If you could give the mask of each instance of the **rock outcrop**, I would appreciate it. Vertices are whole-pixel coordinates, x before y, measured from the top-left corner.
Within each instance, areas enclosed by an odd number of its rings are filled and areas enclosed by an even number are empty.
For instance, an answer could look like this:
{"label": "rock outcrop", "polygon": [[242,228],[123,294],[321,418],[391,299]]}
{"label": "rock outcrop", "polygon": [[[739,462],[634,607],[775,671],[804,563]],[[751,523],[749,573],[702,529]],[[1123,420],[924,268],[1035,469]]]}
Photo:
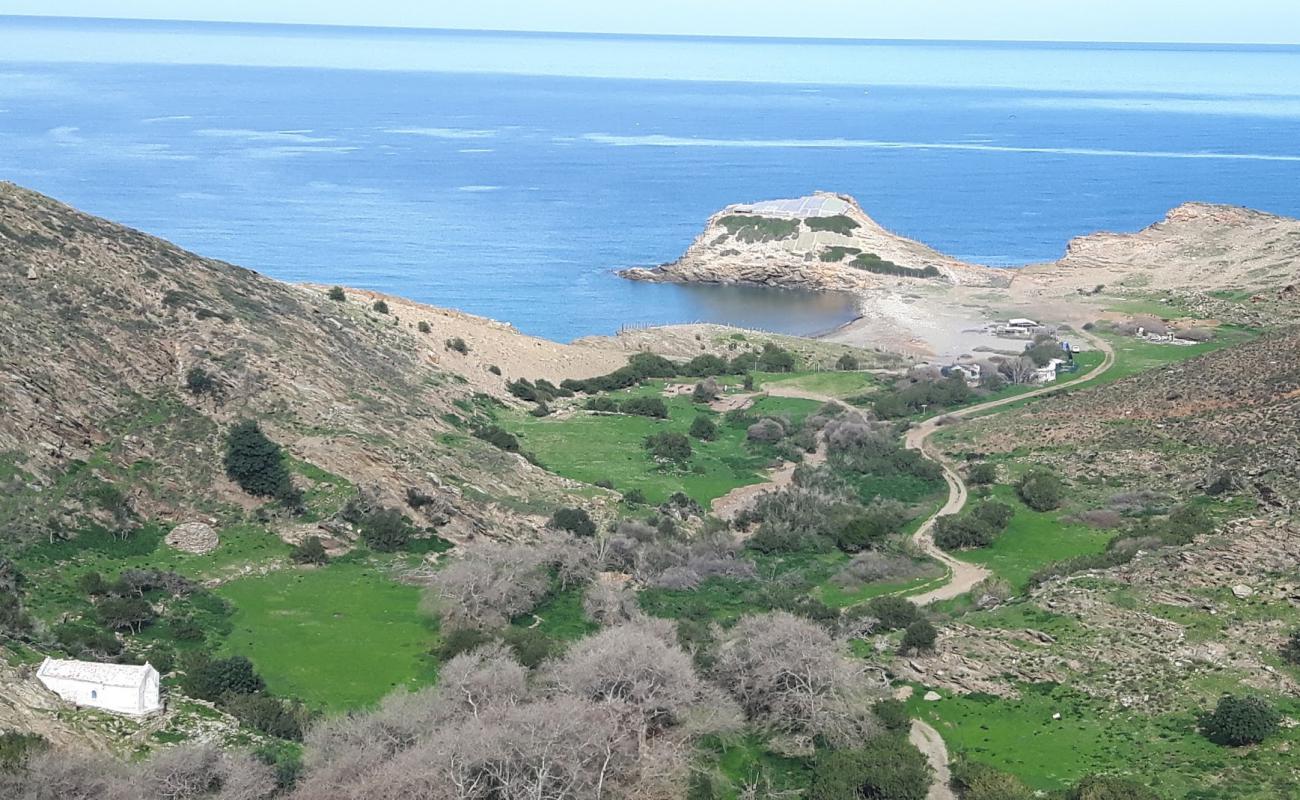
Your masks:
{"label": "rock outcrop", "polygon": [[633,280],[750,285],[808,289],[849,291],[912,284],[917,282],[983,286],[1006,286],[1011,276],[1005,271],[960,262],[918,242],[890,233],[867,215],[852,197],[819,191],[803,198],[731,205],[713,215],[702,233],[678,260],[653,268],[630,268],[619,273]]}

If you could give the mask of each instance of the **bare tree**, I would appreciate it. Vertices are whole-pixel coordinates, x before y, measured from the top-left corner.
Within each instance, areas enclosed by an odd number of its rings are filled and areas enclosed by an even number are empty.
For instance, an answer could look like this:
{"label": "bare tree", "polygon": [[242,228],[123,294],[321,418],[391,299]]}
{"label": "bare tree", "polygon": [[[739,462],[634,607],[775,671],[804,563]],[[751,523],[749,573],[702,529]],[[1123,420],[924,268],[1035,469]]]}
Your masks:
{"label": "bare tree", "polygon": [[638,606],[635,592],[627,582],[597,581],[588,588],[583,599],[583,606],[586,616],[594,622],[604,627],[623,624],[639,617],[641,613]]}
{"label": "bare tree", "polygon": [[276,788],[274,777],[269,767],[242,753],[223,751],[214,742],[164,749],[142,765],[133,784],[140,800],[198,800],[202,798],[215,798],[221,800],[259,800],[270,796]]}
{"label": "bare tree", "polygon": [[524,544],[509,544],[483,539],[463,547],[461,557],[433,576],[430,604],[448,628],[491,628],[504,626],[513,617],[532,609],[549,588],[550,578],[547,568],[548,554],[541,548]]}
{"label": "bare tree", "polygon": [[451,713],[467,713],[476,717],[488,708],[500,705],[513,705],[523,701],[527,693],[527,671],[501,644],[492,644],[455,656],[440,669],[437,694]]}
{"label": "bare tree", "polygon": [[129,796],[124,793],[128,784],[125,767],[120,763],[104,755],[87,751],[58,749],[45,751],[30,757],[21,770],[11,773],[0,770],[0,796],[10,800],[123,800]]}
{"label": "bare tree", "polygon": [[1037,366],[1032,360],[1027,357],[1022,356],[1004,361],[1000,368],[1000,372],[1013,384],[1026,384],[1033,381]]}
{"label": "bare tree", "polygon": [[832,638],[825,629],[807,620],[783,611],[745,617],[722,636],[717,649],[714,671],[715,679],[735,697],[752,721],[786,732],[807,735],[820,735],[837,744],[850,745],[876,733],[878,729],[869,709],[884,691],[878,679],[868,679],[862,665],[850,657],[845,644]]}

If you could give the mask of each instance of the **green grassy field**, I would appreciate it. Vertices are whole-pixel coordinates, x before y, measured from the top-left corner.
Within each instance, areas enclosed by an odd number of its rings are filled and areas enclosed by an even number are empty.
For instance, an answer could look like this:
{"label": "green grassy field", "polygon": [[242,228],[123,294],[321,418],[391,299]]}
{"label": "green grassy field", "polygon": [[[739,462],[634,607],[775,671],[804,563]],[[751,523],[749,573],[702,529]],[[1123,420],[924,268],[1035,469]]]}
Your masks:
{"label": "green grassy field", "polygon": [[[723,425],[722,417],[693,402],[687,397],[664,398],[670,414],[667,420],[617,414],[591,414],[580,410],[563,417],[535,418],[521,412],[502,417],[502,424],[520,437],[523,448],[534,454],[547,468],[563,476],[590,483],[602,480],[611,481],[618,490],[642,489],[651,503],[660,503],[675,491],[682,491],[703,505],[735,488],[760,481],[771,457],[746,443],[744,427]],[[695,417],[703,414],[712,417],[719,427],[718,439],[711,442],[691,441],[693,454],[689,468],[667,469],[657,464],[644,449],[645,437],[661,431],[687,432]],[[801,399],[766,397],[757,400],[751,410],[754,415],[785,414],[797,421],[818,408],[820,403]],[[634,391],[610,393],[612,397],[623,398],[637,394],[659,394],[664,383],[651,382]]]}
{"label": "green grassy field", "polygon": [[1230,326],[1222,326],[1216,330],[1215,338],[1211,341],[1192,345],[1179,345],[1155,343],[1131,337],[1107,332],[1098,333],[1115,348],[1116,362],[1106,373],[1096,379],[1097,384],[1111,382],[1170,363],[1178,362],[1249,340],[1255,336],[1254,332]]}
{"label": "green grassy field", "polygon": [[756,389],[785,388],[825,395],[837,398],[845,398],[860,394],[881,384],[871,373],[851,371],[820,371],[822,372],[786,373],[754,373],[755,385]]}
{"label": "green grassy field", "polygon": [[[980,694],[954,696],[944,692],[940,701],[925,701],[923,688],[908,701],[912,714],[935,725],[951,751],[1014,773],[1038,790],[1059,790],[1085,774],[1100,772],[1127,774],[1160,790],[1163,797],[1205,800],[1257,800],[1299,796],[1300,786],[1291,753],[1300,743],[1300,729],[1292,728],[1253,748],[1228,748],[1213,744],[1196,732],[1193,712],[1148,716],[1137,710],[1121,710],[1064,686],[1053,684],[1020,685],[1021,697],[1007,700]],[[1300,709],[1294,699],[1282,702],[1283,711],[1294,716]]]}
{"label": "green grassy field", "polygon": [[1028,578],[1037,570],[1052,563],[1081,555],[1101,552],[1112,536],[1112,532],[1097,530],[1084,525],[1062,521],[1063,511],[1037,512],[1025,506],[1010,486],[996,486],[991,496],[1015,508],[1015,514],[1005,531],[988,547],[962,551],[957,555],[962,559],[985,566],[1020,591],[1026,586]]}
{"label": "green grassy field", "polygon": [[436,640],[436,624],[418,610],[419,589],[394,582],[385,571],[383,563],[353,557],[316,569],[293,568],[233,581],[220,587],[216,592],[234,605],[233,631],[224,645],[225,652],[247,656],[266,680],[269,690],[279,695],[300,697],[313,707],[335,712],[365,706],[399,687],[413,688],[433,682],[437,667],[428,652]]}

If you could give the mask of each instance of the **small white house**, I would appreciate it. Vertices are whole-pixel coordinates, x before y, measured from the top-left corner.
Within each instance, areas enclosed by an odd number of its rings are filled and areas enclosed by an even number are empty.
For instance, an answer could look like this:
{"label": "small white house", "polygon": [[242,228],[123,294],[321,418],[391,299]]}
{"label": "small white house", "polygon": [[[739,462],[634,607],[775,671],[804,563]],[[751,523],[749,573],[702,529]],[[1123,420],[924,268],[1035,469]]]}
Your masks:
{"label": "small white house", "polygon": [[1035,370],[1034,379],[1034,383],[1048,383],[1056,380],[1058,373],[1058,367],[1065,363],[1063,359],[1052,358],[1048,364]]}
{"label": "small white house", "polygon": [[1019,329],[1026,330],[1039,327],[1039,322],[1026,318],[1013,318],[1008,321],[1007,326],[1014,329]]}
{"label": "small white house", "polygon": [[138,666],[46,658],[37,671],[37,677],[43,685],[66,701],[82,706],[97,708],[116,713],[134,716],[141,716],[161,710],[159,673],[148,663]]}

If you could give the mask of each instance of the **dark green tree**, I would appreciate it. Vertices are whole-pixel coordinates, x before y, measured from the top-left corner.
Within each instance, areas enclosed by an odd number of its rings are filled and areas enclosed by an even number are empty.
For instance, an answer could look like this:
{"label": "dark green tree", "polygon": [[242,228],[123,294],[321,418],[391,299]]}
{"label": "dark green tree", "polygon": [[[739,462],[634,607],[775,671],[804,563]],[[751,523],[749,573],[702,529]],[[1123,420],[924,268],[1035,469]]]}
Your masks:
{"label": "dark green tree", "polygon": [[910,653],[929,652],[933,650],[937,637],[937,630],[928,620],[921,618],[907,626],[900,646],[901,652]]}
{"label": "dark green tree", "polygon": [[850,353],[845,353],[836,361],[836,369],[843,371],[856,371],[861,367],[858,359]]}
{"label": "dark green tree", "polygon": [[406,519],[397,508],[382,508],[371,512],[363,517],[360,524],[362,537],[368,546],[373,550],[381,552],[394,552],[401,549],[407,545],[411,537],[410,527]]}
{"label": "dark green tree", "polygon": [[586,510],[574,507],[558,508],[553,514],[549,522],[550,526],[555,529],[568,531],[578,536],[589,537],[594,536],[596,532],[596,525]]}
{"label": "dark green tree", "polygon": [[294,486],[280,446],[265,436],[257,422],[246,420],[237,424],[228,431],[224,464],[227,475],[245,491],[252,495],[275,498],[291,505],[297,505],[301,500],[301,495]]}
{"label": "dark green tree", "polygon": [[995,464],[988,462],[981,462],[971,466],[968,471],[968,480],[971,484],[978,485],[989,485],[997,482],[997,468]]}
{"label": "dark green tree", "polygon": [[866,611],[868,615],[878,620],[881,629],[886,630],[904,629],[921,618],[921,611],[916,605],[902,597],[883,595],[872,599],[868,602]]}
{"label": "dark green tree", "polygon": [[1216,743],[1235,747],[1258,743],[1277,731],[1281,718],[1279,712],[1263,698],[1251,696],[1224,695],[1219,701],[1214,711],[1203,714],[1199,721],[1200,729],[1207,738]]}
{"label": "dark green tree", "polygon": [[1161,800],[1156,792],[1137,782],[1116,776],[1102,775],[1091,775],[1080,779],[1066,794],[1066,800]]}
{"label": "dark green tree", "polygon": [[1017,485],[1017,492],[1026,505],[1037,511],[1043,512],[1059,508],[1064,498],[1064,486],[1060,479],[1053,473],[1044,469],[1037,468],[1031,470],[1023,475]]}
{"label": "dark green tree", "polygon": [[376,300],[372,305],[373,310],[381,314],[389,314],[389,307],[384,300]]}
{"label": "dark green tree", "polygon": [[309,536],[293,548],[290,555],[292,560],[297,563],[322,565],[328,562],[328,556],[319,536]]}
{"label": "dark green tree", "polygon": [[708,417],[703,415],[695,417],[689,430],[689,436],[702,441],[711,441],[716,439],[718,433],[716,424]]}
{"label": "dark green tree", "polygon": [[346,295],[344,289],[340,286],[333,286],[328,291],[327,295],[330,300],[342,302],[342,301],[346,300]]}
{"label": "dark green tree", "polygon": [[814,776],[809,796],[810,800],[925,800],[932,780],[932,770],[924,756],[901,735],[880,735],[857,749],[819,752],[814,769]]}
{"label": "dark green tree", "polygon": [[185,674],[181,682],[183,690],[190,696],[211,701],[219,701],[227,694],[251,694],[263,691],[265,684],[248,659],[242,656],[235,656],[219,659],[211,659],[206,653],[195,653],[186,658]]}
{"label": "dark green tree", "polygon": [[116,630],[128,629],[135,634],[155,619],[156,614],[151,604],[142,597],[108,597],[96,605],[96,614],[100,622],[106,627]]}
{"label": "dark green tree", "polygon": [[681,433],[664,431],[650,436],[645,441],[645,446],[652,456],[657,459],[680,464],[689,461],[693,452],[689,439]]}

